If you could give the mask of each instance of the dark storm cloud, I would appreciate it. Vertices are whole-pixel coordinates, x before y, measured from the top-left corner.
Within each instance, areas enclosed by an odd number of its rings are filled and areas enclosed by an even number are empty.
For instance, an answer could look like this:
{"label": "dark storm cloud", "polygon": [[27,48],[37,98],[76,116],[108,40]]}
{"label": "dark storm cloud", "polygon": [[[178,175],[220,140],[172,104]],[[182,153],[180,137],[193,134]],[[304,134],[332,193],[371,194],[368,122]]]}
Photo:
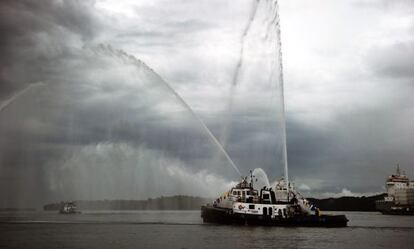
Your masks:
{"label": "dark storm cloud", "polygon": [[6,0],[1,2],[0,15],[0,34],[1,32],[0,52],[2,55],[0,59],[1,70],[0,79],[0,97],[5,97],[30,82],[41,80],[43,71],[47,70],[47,67],[53,65],[53,60],[59,57],[65,56],[69,47],[81,46],[83,42],[92,39],[99,29],[99,22],[96,14],[92,12],[91,7],[92,1],[58,1],[54,0],[36,1],[24,0],[10,1]]}

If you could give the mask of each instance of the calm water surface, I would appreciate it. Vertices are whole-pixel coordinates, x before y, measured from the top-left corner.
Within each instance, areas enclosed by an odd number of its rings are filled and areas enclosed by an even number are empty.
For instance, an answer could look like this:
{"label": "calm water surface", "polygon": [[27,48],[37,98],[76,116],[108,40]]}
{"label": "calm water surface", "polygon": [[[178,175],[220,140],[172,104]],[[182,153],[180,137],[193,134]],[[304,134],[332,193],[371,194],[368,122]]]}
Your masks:
{"label": "calm water surface", "polygon": [[373,212],[344,212],[350,221],[347,228],[294,228],[211,225],[203,224],[200,215],[200,211],[93,211],[75,215],[60,215],[53,212],[19,212],[15,213],[5,212],[0,212],[0,248],[127,248],[335,248],[368,248],[394,248],[403,249],[414,248],[414,216],[388,216]]}

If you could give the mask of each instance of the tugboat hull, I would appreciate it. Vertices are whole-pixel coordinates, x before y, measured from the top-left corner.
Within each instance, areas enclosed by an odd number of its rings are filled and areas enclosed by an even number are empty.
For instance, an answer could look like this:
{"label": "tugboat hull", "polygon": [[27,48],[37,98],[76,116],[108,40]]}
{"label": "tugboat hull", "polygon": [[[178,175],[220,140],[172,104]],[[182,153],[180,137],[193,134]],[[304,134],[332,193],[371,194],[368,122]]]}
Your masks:
{"label": "tugboat hull", "polygon": [[345,215],[308,215],[298,216],[287,218],[273,217],[269,216],[245,214],[233,213],[231,209],[227,209],[214,207],[210,206],[201,206],[201,217],[203,218],[203,222],[208,223],[224,224],[247,225],[276,226],[289,226],[312,227],[346,227],[348,220]]}
{"label": "tugboat hull", "polygon": [[59,211],[59,214],[81,214],[81,212],[79,211]]}

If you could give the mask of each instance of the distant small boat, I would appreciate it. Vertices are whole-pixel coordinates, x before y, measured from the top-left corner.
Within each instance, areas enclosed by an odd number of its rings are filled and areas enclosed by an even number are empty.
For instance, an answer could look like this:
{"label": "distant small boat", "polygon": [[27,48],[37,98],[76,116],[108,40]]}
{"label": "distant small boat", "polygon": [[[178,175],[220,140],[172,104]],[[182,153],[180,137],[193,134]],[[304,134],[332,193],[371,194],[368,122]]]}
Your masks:
{"label": "distant small boat", "polygon": [[60,214],[79,214],[81,213],[78,209],[75,202],[65,202],[63,203],[62,203],[60,208],[59,211]]}
{"label": "distant small boat", "polygon": [[386,183],[387,196],[382,200],[376,201],[376,209],[383,214],[396,215],[414,215],[414,181],[410,181],[403,171],[402,174],[398,165],[397,164],[396,174],[391,175],[387,178]]}

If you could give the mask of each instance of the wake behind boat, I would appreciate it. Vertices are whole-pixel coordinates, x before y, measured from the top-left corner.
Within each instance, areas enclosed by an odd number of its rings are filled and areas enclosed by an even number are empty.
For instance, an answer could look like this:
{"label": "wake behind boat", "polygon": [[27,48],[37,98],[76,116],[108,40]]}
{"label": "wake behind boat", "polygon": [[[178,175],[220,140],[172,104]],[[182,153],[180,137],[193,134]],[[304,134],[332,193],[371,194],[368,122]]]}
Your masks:
{"label": "wake behind boat", "polygon": [[251,173],[250,182],[247,181],[247,177],[243,178],[241,182],[210,204],[201,207],[201,216],[205,223],[260,225],[275,226],[302,226],[325,227],[346,227],[348,220],[345,215],[321,215],[319,209],[314,207],[304,198],[289,184],[283,179],[275,183],[273,187],[264,187],[259,190],[253,187],[254,177]]}

